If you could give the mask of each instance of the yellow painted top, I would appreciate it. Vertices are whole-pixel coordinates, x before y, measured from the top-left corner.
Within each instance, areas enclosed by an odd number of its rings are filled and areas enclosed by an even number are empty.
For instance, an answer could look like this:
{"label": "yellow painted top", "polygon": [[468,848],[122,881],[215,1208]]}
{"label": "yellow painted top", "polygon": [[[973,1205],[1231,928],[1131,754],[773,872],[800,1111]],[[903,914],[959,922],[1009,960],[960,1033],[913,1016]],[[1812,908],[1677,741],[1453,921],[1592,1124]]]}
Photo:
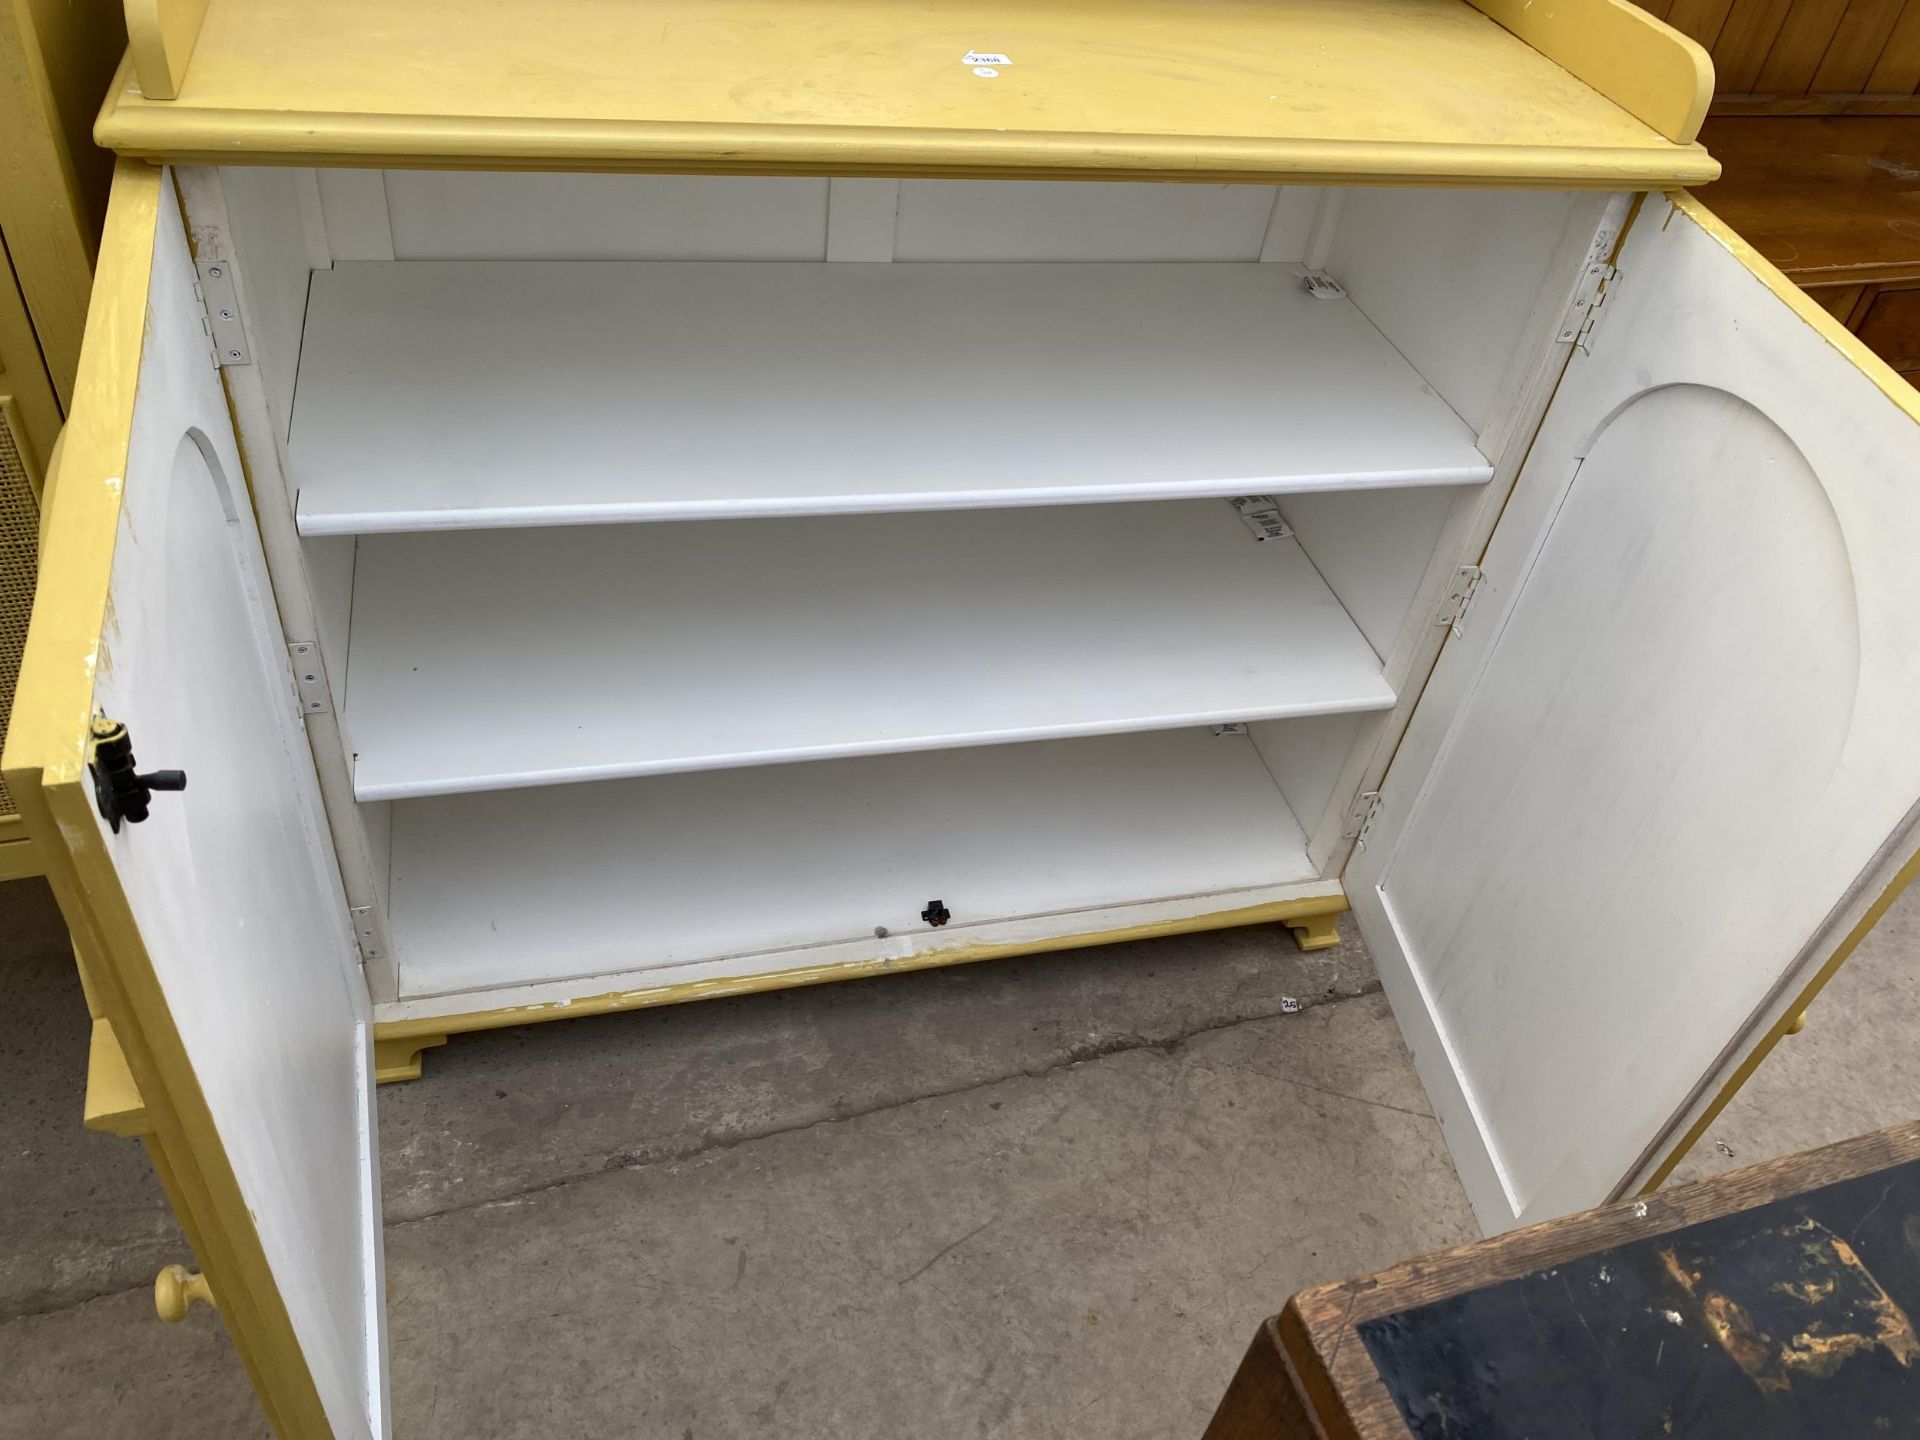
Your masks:
{"label": "yellow painted top", "polygon": [[[1480,0],[1528,39],[1460,0],[325,0],[188,0],[170,31],[140,19],[147,0],[128,9],[134,45],[96,129],[100,142],[124,154],[172,160],[650,170],[1631,186],[1702,182],[1718,168],[1692,140],[1712,74],[1698,46],[1620,0]],[[1006,63],[968,63],[969,54],[1006,57]]]}

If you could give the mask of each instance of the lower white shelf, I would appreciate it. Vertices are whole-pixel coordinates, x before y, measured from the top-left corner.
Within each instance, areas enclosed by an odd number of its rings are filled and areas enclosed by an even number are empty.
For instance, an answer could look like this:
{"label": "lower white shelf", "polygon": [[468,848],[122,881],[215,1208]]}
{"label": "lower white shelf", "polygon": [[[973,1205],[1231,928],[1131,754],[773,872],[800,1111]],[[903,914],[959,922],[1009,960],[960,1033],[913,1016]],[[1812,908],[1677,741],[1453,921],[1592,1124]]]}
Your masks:
{"label": "lower white shelf", "polygon": [[397,799],[667,773],[1391,708],[1395,697],[1375,653],[1293,539],[1257,541],[1225,500],[1066,508],[361,537],[355,568],[346,707],[360,800]]}
{"label": "lower white shelf", "polygon": [[393,808],[390,908],[402,1000],[676,966],[873,938],[878,926],[899,937],[931,933],[919,912],[940,899],[953,915],[942,936],[998,920],[1316,880],[1301,828],[1249,738],[1186,730],[642,779],[403,802]]}

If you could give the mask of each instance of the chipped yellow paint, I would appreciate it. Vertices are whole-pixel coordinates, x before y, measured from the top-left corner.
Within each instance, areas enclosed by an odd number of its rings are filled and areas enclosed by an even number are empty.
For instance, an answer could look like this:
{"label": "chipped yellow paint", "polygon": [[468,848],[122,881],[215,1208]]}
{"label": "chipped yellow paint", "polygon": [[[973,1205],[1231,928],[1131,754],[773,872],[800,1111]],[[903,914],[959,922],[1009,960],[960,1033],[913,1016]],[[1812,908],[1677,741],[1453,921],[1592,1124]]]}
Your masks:
{"label": "chipped yellow paint", "polygon": [[[1703,82],[1697,46],[1620,0],[1482,0],[1501,20],[1457,0],[931,0],[908,6],[889,0],[650,0],[646,5],[569,5],[551,0],[408,0],[210,0],[177,99],[142,87],[152,62],[125,67],[95,130],[101,143],[128,155],[200,162],[460,166],[668,171],[1550,185],[1617,189],[1703,182],[1719,172],[1687,128]],[[983,48],[1013,61],[982,78],[961,58]]]}
{"label": "chipped yellow paint", "polygon": [[381,1083],[420,1078],[420,1050],[445,1043],[450,1034],[522,1025],[837,982],[860,978],[1258,924],[1286,924],[1300,938],[1303,949],[1324,948],[1336,917],[1350,908],[1344,894],[1276,902],[1077,935],[988,944],[952,944],[901,957],[818,965],[719,979],[683,982],[608,992],[572,999],[377,1023],[374,1028],[377,1076]]}

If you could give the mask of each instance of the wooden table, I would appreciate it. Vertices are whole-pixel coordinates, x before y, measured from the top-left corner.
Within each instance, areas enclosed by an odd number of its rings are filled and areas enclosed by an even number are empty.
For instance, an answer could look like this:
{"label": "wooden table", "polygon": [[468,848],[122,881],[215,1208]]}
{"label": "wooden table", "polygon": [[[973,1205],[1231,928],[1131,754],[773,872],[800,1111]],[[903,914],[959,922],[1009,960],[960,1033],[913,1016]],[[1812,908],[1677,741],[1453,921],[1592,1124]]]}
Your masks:
{"label": "wooden table", "polygon": [[1920,1435],[1920,1122],[1409,1261],[1373,1276],[1304,1290],[1262,1326],[1206,1433],[1206,1440],[1409,1440],[1636,1440],[1640,1437],[1860,1440]]}
{"label": "wooden table", "polygon": [[1910,377],[1920,373],[1920,116],[1715,117],[1709,120],[1700,137],[1724,167],[1722,179],[1699,190],[1704,202],[1894,367]]}

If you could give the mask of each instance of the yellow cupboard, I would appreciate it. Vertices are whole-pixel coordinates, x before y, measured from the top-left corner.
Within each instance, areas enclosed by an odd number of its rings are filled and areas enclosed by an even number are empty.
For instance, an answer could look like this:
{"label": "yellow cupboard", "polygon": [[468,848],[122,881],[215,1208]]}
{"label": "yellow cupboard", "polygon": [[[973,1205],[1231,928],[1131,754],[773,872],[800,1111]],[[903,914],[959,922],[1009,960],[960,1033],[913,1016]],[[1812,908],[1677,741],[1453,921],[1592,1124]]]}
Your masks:
{"label": "yellow cupboard", "polygon": [[1920,399],[1680,189],[1717,173],[1694,139],[1712,83],[1699,47],[1617,0],[1222,0],[1222,4],[650,0],[636,5],[142,0],[96,136],[120,155],[5,764],[99,1004],[93,1122],[145,1138],[205,1272],[164,1276],[165,1308],[214,1300],[283,1435],[388,1435],[374,1087],[461,1031],[1209,927],[1279,922],[1312,947],[1351,904],[1484,1227],[1510,1228],[1655,1182],[1723,1092],[1783,1032],[1915,863],[1920,721]]}

